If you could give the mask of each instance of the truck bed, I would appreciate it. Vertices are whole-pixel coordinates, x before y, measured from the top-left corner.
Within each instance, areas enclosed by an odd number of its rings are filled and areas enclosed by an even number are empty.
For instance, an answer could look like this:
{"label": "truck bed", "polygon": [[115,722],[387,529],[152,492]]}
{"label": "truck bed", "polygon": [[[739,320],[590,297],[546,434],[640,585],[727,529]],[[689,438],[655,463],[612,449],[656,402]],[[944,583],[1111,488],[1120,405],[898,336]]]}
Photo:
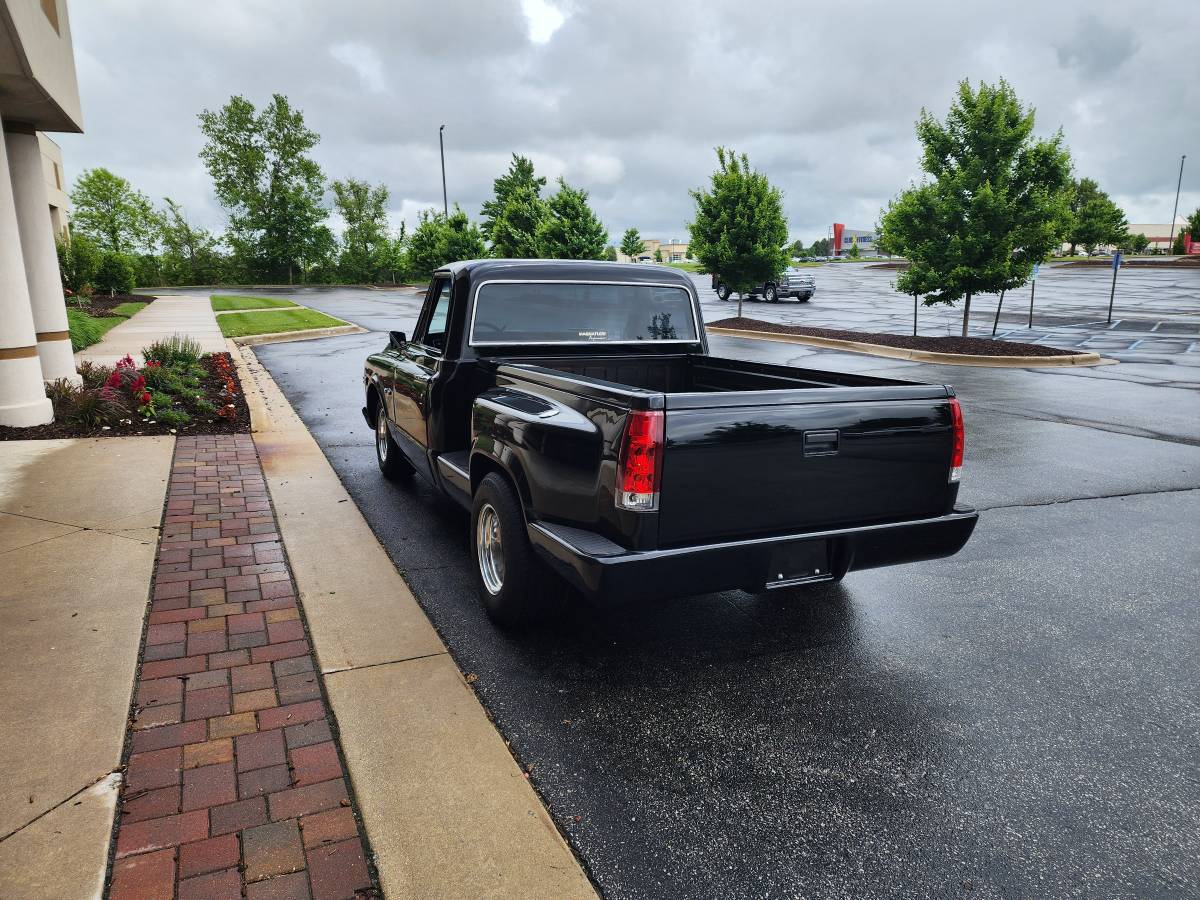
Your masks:
{"label": "truck bed", "polygon": [[859,375],[816,371],[705,356],[643,357],[625,355],[609,357],[543,357],[503,361],[496,370],[496,384],[572,395],[620,408],[634,405],[665,410],[665,444],[656,546],[666,548],[692,543],[929,518],[951,512],[958,488],[947,480],[953,437],[948,388]]}

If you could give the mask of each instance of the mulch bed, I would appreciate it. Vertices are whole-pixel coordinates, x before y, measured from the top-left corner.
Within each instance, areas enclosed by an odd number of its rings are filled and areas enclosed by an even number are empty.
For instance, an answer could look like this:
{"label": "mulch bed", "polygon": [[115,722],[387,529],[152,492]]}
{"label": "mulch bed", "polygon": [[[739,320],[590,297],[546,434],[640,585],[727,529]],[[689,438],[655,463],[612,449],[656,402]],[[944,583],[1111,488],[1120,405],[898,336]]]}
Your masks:
{"label": "mulch bed", "polygon": [[[250,414],[235,366],[232,377],[238,384],[237,395],[234,399],[236,414],[232,419],[216,416],[204,419],[197,418],[185,425],[173,427],[164,424],[144,422],[137,418],[129,425],[115,425],[104,428],[91,428],[55,422],[45,425],[23,428],[0,426],[0,441],[75,438],[100,438],[151,435],[204,435],[250,433]],[[233,363],[228,352],[204,357],[201,361],[208,373],[201,381],[200,391],[215,403],[221,394],[223,380],[214,366],[214,357],[224,357]]]}
{"label": "mulch bed", "polygon": [[114,315],[113,310],[119,305],[130,302],[150,303],[157,298],[151,295],[129,294],[117,294],[112,296],[105,294],[94,294],[85,305],[76,305],[74,298],[67,301],[68,308],[77,309],[94,317],[110,317]]}
{"label": "mulch bed", "polygon": [[733,317],[707,323],[707,327],[715,327],[856,341],[900,348],[949,353],[995,356],[1040,356],[1079,355],[1080,352],[1035,344],[978,338],[918,336],[784,325],[743,317]]}

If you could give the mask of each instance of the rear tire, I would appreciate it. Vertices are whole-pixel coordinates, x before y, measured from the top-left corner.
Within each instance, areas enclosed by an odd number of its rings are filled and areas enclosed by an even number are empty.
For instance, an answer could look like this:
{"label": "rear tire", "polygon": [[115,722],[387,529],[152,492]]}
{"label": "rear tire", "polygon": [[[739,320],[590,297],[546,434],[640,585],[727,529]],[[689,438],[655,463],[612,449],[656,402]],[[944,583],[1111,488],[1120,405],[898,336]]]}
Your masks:
{"label": "rear tire", "polygon": [[387,426],[387,418],[381,403],[377,405],[375,416],[375,447],[378,465],[383,476],[391,481],[406,482],[412,479],[414,470],[393,438]]}
{"label": "rear tire", "polygon": [[535,592],[545,576],[529,542],[522,505],[510,483],[500,473],[492,472],[484,477],[475,493],[472,506],[470,542],[481,601],[488,616],[500,628],[513,628],[528,624],[539,618],[540,607]]}
{"label": "rear tire", "polygon": [[718,283],[716,289],[716,293],[719,300],[724,301],[728,301],[731,294],[729,287],[723,283]]}

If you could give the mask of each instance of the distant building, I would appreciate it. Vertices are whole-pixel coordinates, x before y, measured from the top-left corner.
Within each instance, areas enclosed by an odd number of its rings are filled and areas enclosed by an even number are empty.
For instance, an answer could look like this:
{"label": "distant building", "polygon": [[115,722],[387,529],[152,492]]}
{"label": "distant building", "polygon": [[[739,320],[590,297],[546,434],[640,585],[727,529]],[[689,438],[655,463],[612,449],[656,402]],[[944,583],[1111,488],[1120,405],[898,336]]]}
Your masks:
{"label": "distant building", "polygon": [[[1127,228],[1128,232],[1133,235],[1144,234],[1150,242],[1147,248],[1148,252],[1158,251],[1170,253],[1172,240],[1171,235],[1172,227],[1170,223],[1161,224],[1129,224]],[[1187,230],[1187,224],[1185,219],[1178,217],[1174,227],[1174,234],[1177,238],[1182,232]]]}
{"label": "distant building", "polygon": [[860,254],[867,255],[877,255],[879,252],[876,247],[878,235],[876,230],[854,229],[847,228],[841,223],[832,224],[831,255],[842,256],[849,254],[852,248],[857,246]]}
{"label": "distant building", "polygon": [[687,260],[688,242],[668,241],[664,242],[657,239],[642,238],[645,248],[636,258],[632,258],[620,252],[618,247],[618,261],[625,262],[655,262],[655,251],[661,251],[662,262],[683,262]]}
{"label": "distant building", "polygon": [[45,391],[45,383],[63,378],[78,383],[54,241],[66,229],[66,200],[61,155],[56,144],[39,132],[80,132],[82,119],[66,0],[0,0],[0,119],[5,137],[0,152],[0,425],[23,427],[52,422],[54,412]]}

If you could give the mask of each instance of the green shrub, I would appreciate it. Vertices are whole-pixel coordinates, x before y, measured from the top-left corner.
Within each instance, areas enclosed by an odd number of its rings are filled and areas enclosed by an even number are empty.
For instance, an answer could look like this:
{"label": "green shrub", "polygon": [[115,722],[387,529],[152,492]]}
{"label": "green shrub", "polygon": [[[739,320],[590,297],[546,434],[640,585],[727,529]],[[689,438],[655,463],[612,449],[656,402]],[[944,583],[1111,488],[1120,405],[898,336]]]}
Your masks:
{"label": "green shrub", "polygon": [[212,415],[216,413],[216,406],[203,397],[197,397],[191,404],[194,410],[199,413],[208,415]]}
{"label": "green shrub", "polygon": [[119,293],[126,294],[131,293],[135,286],[136,274],[134,263],[127,255],[106,250],[102,255],[94,277],[94,285],[97,290],[104,293]]}
{"label": "green shrub", "polygon": [[57,247],[61,278],[64,286],[77,294],[83,292],[93,284],[93,280],[100,261],[100,252],[94,241],[84,234],[73,233],[70,240],[58,239]]}
{"label": "green shrub", "polygon": [[166,367],[179,371],[192,369],[199,363],[202,353],[199,343],[192,338],[176,334],[169,338],[157,341],[142,350],[146,362],[155,361]]}
{"label": "green shrub", "polygon": [[169,395],[156,390],[151,389],[149,392],[151,395],[150,405],[154,407],[156,418],[161,411],[168,411],[171,407],[174,399]]}
{"label": "green shrub", "polygon": [[184,385],[180,376],[173,369],[160,365],[158,366],[148,366],[142,369],[142,374],[145,378],[148,388],[168,394],[180,394],[184,389]]}
{"label": "green shrub", "polygon": [[113,372],[113,367],[100,365],[88,360],[84,360],[78,367],[78,372],[82,379],[85,387],[98,389],[104,385]]}
{"label": "green shrub", "polygon": [[191,421],[191,417],[185,411],[178,409],[165,409],[156,413],[155,417],[158,423],[166,425],[169,427],[179,427],[187,424]]}
{"label": "green shrub", "polygon": [[98,342],[106,330],[92,317],[76,309],[69,308],[66,310],[68,321],[70,337],[74,351],[79,351]]}

